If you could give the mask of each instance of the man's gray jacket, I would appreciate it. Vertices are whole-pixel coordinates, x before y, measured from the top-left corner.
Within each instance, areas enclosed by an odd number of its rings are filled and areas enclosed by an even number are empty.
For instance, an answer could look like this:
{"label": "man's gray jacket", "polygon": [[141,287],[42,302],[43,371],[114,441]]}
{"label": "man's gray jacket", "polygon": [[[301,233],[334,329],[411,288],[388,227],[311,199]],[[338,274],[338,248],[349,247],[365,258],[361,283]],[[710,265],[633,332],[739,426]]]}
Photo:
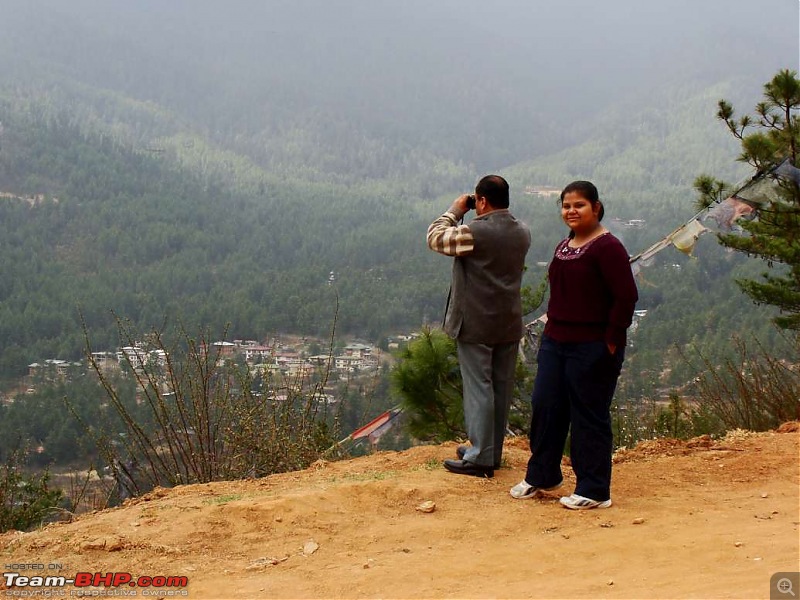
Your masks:
{"label": "man's gray jacket", "polygon": [[[444,332],[464,343],[498,344],[518,341],[524,335],[520,291],[525,259],[531,240],[529,227],[516,219],[507,209],[497,209],[476,218],[466,225],[456,226],[457,216],[448,211],[429,227],[428,242],[431,248],[441,253],[455,256],[452,273],[451,294],[444,322]],[[432,241],[432,233],[438,223],[440,231],[449,222],[450,235],[442,235],[444,242],[437,247]]]}

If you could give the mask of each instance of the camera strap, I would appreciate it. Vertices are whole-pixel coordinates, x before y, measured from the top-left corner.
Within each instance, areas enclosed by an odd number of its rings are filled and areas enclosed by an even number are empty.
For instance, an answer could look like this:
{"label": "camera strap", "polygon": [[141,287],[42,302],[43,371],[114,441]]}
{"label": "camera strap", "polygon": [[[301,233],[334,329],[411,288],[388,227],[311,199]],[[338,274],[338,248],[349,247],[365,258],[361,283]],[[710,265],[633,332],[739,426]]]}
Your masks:
{"label": "camera strap", "polygon": [[444,331],[448,311],[451,298],[452,290],[452,284],[448,290],[448,293],[442,323],[442,328]]}

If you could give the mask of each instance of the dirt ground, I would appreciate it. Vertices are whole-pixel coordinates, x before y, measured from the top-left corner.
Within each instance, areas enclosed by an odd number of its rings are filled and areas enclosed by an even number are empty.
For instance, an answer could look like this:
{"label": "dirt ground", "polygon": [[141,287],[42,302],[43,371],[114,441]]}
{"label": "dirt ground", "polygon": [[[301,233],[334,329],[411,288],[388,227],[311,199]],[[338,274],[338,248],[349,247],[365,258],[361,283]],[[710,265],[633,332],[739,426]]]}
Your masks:
{"label": "dirt ground", "polygon": [[[441,460],[454,456],[455,444],[417,447],[403,452],[385,452],[347,461],[316,464],[308,470],[253,480],[161,489],[117,507],[28,533],[9,532],[0,536],[0,556],[5,572],[27,577],[63,575],[71,579],[77,572],[186,577],[188,587],[82,587],[80,591],[108,596],[184,595],[194,599],[257,598],[770,598],[770,576],[781,571],[800,571],[800,436],[797,423],[787,423],[776,432],[756,434],[736,430],[721,440],[656,440],[616,453],[612,491],[614,506],[606,510],[568,511],[559,505],[557,491],[533,500],[512,500],[507,491],[523,477],[527,456],[526,440],[509,440],[504,464],[492,480],[461,476],[443,471]],[[0,597],[75,595],[79,588],[9,586],[6,575],[0,582]],[[563,494],[572,493],[575,480],[567,467]],[[419,510],[428,501],[436,504],[432,513]]]}

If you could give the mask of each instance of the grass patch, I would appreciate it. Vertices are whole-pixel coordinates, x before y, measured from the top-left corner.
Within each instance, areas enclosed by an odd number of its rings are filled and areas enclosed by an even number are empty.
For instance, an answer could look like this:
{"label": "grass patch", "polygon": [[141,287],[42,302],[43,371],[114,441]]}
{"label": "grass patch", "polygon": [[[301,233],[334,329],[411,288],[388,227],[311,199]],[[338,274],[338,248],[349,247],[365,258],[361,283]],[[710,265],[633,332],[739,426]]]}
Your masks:
{"label": "grass patch", "polygon": [[419,468],[421,468],[430,471],[434,470],[438,470],[442,466],[442,462],[436,458],[431,458]]}
{"label": "grass patch", "polygon": [[398,473],[397,471],[379,471],[381,472],[361,473],[347,474],[340,477],[335,477],[331,480],[333,484],[338,481],[346,481],[350,482],[355,481],[379,481],[397,477]]}
{"label": "grass patch", "polygon": [[242,494],[232,494],[230,495],[225,495],[203,501],[203,504],[210,505],[219,505],[228,503],[228,502],[240,500],[243,498]]}

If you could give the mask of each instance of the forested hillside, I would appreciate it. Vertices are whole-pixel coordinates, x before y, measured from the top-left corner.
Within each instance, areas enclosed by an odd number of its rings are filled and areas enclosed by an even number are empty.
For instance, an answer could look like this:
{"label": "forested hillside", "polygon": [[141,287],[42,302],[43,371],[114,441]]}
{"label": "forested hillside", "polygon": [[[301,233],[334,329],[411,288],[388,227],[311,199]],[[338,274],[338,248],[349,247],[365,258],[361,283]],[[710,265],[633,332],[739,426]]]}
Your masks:
{"label": "forested hillside", "polygon": [[[511,180],[514,209],[534,230],[527,283],[536,284],[562,231],[554,200],[522,194],[529,185],[562,186],[574,178],[596,181],[612,218],[646,220],[643,229],[616,230],[634,254],[692,216],[692,179],[704,170],[736,180],[748,173],[734,162],[737,150],[713,116],[720,96],[750,108],[773,71],[796,59],[796,32],[783,20],[767,23],[745,17],[756,9],[747,7],[710,41],[699,26],[713,17],[714,8],[676,0],[645,18],[633,11],[617,36],[599,35],[594,23],[607,15],[589,3],[574,2],[558,13],[512,1],[492,10],[450,2],[422,3],[281,3],[149,2],[132,4],[78,0],[65,9],[59,2],[11,2],[0,23],[0,225],[0,378],[14,380],[36,359],[77,359],[84,348],[81,313],[97,349],[117,346],[113,312],[143,329],[182,324],[229,331],[231,337],[263,338],[276,330],[316,334],[330,331],[338,301],[338,331],[372,340],[440,321],[447,292],[449,262],[424,248],[425,226],[484,173],[499,170]],[[692,259],[670,250],[641,277],[641,308],[649,309],[630,354],[647,365],[636,373],[660,373],[672,344],[695,343],[705,348],[727,343],[731,329],[770,336],[769,313],[744,300],[731,281],[740,271],[757,272],[762,266],[722,252],[707,235]],[[643,22],[680,30],[681,43],[655,43]]]}
{"label": "forested hillside", "polygon": [[[327,332],[333,323],[336,291],[340,296],[339,326],[346,332],[363,334],[375,339],[394,328],[419,326],[421,314],[435,314],[442,301],[442,283],[431,257],[417,241],[427,225],[420,215],[397,214],[401,199],[380,188],[360,190],[264,179],[260,192],[250,193],[166,164],[159,156],[122,147],[108,137],[87,135],[58,117],[16,118],[6,110],[0,174],[10,190],[33,189],[42,198],[3,198],[0,207],[3,288],[0,299],[4,373],[20,373],[28,363],[44,356],[78,357],[83,343],[78,311],[82,312],[99,348],[116,346],[112,311],[146,328],[179,321],[191,328],[204,324],[219,332],[230,322],[230,335],[246,337],[280,331]],[[329,285],[329,272],[333,271],[336,285]]]}

